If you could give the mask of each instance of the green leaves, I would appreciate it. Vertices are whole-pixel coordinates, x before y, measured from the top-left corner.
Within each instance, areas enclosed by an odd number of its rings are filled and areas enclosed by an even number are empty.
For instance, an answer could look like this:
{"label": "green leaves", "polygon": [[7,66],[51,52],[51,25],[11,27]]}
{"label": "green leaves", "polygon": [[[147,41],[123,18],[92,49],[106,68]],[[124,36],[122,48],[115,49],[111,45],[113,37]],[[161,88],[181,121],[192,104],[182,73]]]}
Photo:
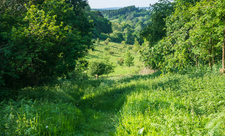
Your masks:
{"label": "green leaves", "polygon": [[[158,40],[154,36],[154,32],[160,30],[163,24],[157,25],[158,24],[150,25],[144,29],[142,34],[150,41],[149,50],[147,51],[142,51],[143,58],[151,67],[155,67],[155,65],[161,65],[161,68],[165,68],[168,72],[172,69],[181,69],[189,65],[198,65],[199,63],[204,64],[208,63],[212,67],[213,64],[221,60],[221,47],[223,39],[223,32],[225,24],[224,21],[224,14],[220,11],[224,10],[224,1],[221,0],[217,1],[209,1],[201,0],[200,2],[194,1],[177,0],[174,6],[174,12],[165,19],[165,25],[166,35],[164,39]],[[154,56],[160,56],[162,56],[160,60],[157,59]],[[160,50],[160,55],[155,50],[155,49]],[[163,2],[155,6],[163,5]],[[152,51],[151,48],[156,48]],[[159,33],[156,35],[160,37]],[[157,7],[155,10],[158,11]]]}
{"label": "green leaves", "polygon": [[[91,37],[91,32],[92,26],[87,19],[83,10],[85,6],[85,1],[77,0],[73,0],[69,2],[62,0],[59,1],[55,0],[49,0],[36,5],[30,3],[26,5],[25,4],[26,12],[23,13],[21,21],[16,17],[14,24],[12,24],[11,28],[1,23],[0,22],[0,27],[8,28],[7,35],[8,41],[0,44],[0,56],[1,60],[5,60],[4,66],[0,66],[0,70],[4,71],[4,74],[1,74],[2,79],[7,83],[9,87],[14,86],[12,82],[16,81],[15,76],[19,77],[18,81],[22,86],[31,85],[37,85],[39,81],[49,77],[54,78],[67,76],[69,72],[73,71],[76,65],[75,60],[84,56],[92,44]],[[5,24],[10,21],[10,14],[5,14]],[[3,33],[1,28],[0,33],[0,38],[4,38]],[[0,15],[0,19],[4,16]]]}

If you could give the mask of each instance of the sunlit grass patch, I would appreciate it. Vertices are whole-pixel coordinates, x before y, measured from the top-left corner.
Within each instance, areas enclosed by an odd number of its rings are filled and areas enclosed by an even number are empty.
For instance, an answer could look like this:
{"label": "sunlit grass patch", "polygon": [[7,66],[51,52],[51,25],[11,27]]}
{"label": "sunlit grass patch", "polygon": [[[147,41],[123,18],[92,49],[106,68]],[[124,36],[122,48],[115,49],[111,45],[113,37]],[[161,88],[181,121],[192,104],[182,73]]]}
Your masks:
{"label": "sunlit grass patch", "polygon": [[74,104],[70,103],[61,103],[60,100],[57,104],[46,100],[42,101],[35,101],[22,99],[21,101],[17,103],[13,102],[9,104],[10,105],[6,104],[0,105],[4,108],[3,112],[4,116],[1,117],[1,118],[3,122],[1,122],[1,133],[4,135],[57,135],[61,135],[76,134],[76,130],[85,123],[85,119],[81,110],[78,109]]}
{"label": "sunlit grass patch", "polygon": [[127,100],[119,114],[119,122],[116,133],[118,135],[137,135],[142,128],[144,135],[224,135],[225,121],[223,118],[225,114],[224,110],[225,106],[223,103],[223,98],[225,98],[225,92],[224,94],[225,87],[220,85],[225,82],[225,78],[223,76],[215,75],[206,75],[202,77],[198,77],[190,78],[190,74],[182,75],[177,74],[173,75],[169,74],[170,75],[164,75],[152,80],[145,80],[139,81],[139,85],[142,84],[148,84],[148,88],[144,89],[136,89],[132,94],[127,96]]}

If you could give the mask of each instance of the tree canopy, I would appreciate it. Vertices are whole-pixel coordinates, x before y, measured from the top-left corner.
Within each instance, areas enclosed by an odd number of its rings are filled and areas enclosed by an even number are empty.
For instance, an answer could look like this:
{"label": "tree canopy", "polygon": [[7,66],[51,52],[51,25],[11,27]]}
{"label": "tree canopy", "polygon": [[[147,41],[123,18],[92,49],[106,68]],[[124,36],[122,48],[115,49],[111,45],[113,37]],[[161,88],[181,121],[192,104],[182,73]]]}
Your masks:
{"label": "tree canopy", "polygon": [[92,32],[91,34],[93,24],[89,22],[83,8],[88,4],[83,0],[51,0],[21,1],[11,0],[13,1],[5,1],[0,8],[0,40],[0,82],[1,86],[7,87],[15,89],[21,87],[29,85],[37,85],[39,81],[41,81],[47,78],[66,77],[68,73],[74,70],[76,64],[75,60],[84,56],[93,43],[91,42]]}
{"label": "tree canopy", "polygon": [[[181,0],[177,0],[171,4],[175,6],[167,6],[168,4],[163,1],[160,2],[161,7],[169,7],[170,10],[161,10],[165,15],[163,18],[165,24],[163,29],[160,27],[155,28],[156,25],[151,26],[151,24],[143,30],[143,35],[149,43],[142,52],[142,59],[147,63],[145,64],[158,69],[163,69],[167,71],[175,71],[186,67],[190,65],[196,65],[196,66],[208,64],[212,68],[213,64],[221,61],[222,51],[222,44],[224,50],[224,45],[225,25],[224,21],[225,17],[225,0],[211,1],[201,0],[197,1]],[[161,31],[163,35],[162,37],[161,34],[154,35],[154,31],[158,28],[163,31]],[[168,11],[175,11],[168,14],[167,15]],[[222,61],[224,66],[224,58]],[[159,38],[154,37],[159,35]]]}

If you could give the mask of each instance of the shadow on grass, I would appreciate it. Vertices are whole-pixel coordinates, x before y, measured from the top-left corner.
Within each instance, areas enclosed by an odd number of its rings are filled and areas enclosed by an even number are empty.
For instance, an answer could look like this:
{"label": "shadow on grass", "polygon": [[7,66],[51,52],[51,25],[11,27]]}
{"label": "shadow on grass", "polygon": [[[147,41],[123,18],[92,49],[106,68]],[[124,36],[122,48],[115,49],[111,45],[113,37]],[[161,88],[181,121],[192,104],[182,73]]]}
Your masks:
{"label": "shadow on grass", "polygon": [[100,58],[96,55],[88,54],[90,55],[86,56],[87,59]]}

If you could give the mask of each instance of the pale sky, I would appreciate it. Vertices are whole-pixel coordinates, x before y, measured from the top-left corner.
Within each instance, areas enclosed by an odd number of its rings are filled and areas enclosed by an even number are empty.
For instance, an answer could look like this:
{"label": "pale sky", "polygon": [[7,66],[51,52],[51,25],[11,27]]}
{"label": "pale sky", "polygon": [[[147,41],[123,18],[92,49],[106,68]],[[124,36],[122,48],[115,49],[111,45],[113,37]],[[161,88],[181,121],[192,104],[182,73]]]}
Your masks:
{"label": "pale sky", "polygon": [[88,2],[90,6],[92,9],[101,8],[119,7],[124,7],[134,5],[137,7],[149,7],[150,4],[153,4],[159,1],[157,0],[88,0]]}

